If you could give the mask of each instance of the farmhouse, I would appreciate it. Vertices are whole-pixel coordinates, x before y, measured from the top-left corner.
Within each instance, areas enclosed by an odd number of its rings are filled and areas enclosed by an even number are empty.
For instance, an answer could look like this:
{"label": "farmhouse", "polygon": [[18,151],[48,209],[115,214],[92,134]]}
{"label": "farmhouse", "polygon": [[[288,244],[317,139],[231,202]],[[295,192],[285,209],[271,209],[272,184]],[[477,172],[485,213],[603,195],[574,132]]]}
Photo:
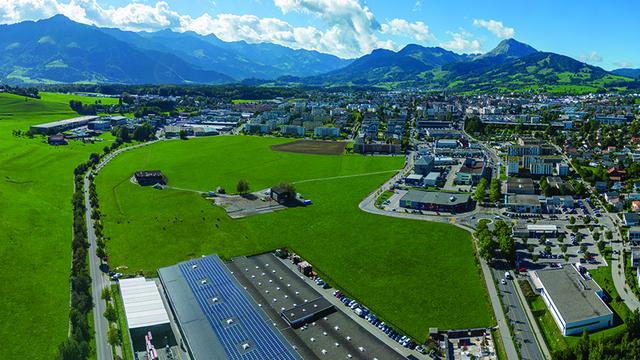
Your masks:
{"label": "farmhouse", "polygon": [[295,191],[290,187],[279,185],[270,189],[270,195],[271,199],[281,204],[289,202],[295,199],[296,195]]}
{"label": "farmhouse", "polygon": [[420,210],[457,213],[469,211],[473,209],[473,203],[470,196],[465,194],[455,194],[439,192],[431,192],[411,190],[406,193],[400,200],[400,206],[404,208]]}
{"label": "farmhouse", "polygon": [[566,336],[580,334],[584,331],[591,331],[611,326],[613,322],[613,313],[603,301],[604,293],[600,287],[582,267],[576,268],[573,264],[560,269],[533,271],[530,275],[534,285],[540,292],[543,299],[562,334]]}
{"label": "farmhouse", "polygon": [[139,171],[134,174],[135,179],[137,183],[141,186],[150,186],[158,184],[165,185],[167,184],[167,179],[160,170],[153,170],[149,171]]}
{"label": "farmhouse", "polygon": [[62,134],[55,134],[57,135],[52,135],[48,136],[48,144],[54,146],[63,145],[67,145],[68,143],[67,141]]}

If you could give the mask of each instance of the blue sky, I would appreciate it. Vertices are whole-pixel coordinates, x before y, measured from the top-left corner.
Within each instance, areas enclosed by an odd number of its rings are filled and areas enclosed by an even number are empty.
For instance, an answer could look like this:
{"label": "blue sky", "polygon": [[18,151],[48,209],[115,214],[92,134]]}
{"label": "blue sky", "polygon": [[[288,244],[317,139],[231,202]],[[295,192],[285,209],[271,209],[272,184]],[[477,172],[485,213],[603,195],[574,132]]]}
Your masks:
{"label": "blue sky", "polygon": [[346,57],[360,56],[380,47],[396,50],[409,43],[417,43],[427,46],[441,46],[456,52],[488,52],[504,38],[513,37],[540,50],[557,52],[608,69],[623,67],[640,67],[640,48],[637,44],[640,33],[640,1],[555,0],[457,0],[453,1],[415,0],[168,0],[161,1],[143,0],[5,0],[0,2],[0,23],[11,23],[29,19],[45,18],[57,13],[62,13],[77,21],[100,26],[109,26],[138,31],[153,31],[168,27],[178,31],[195,31],[202,34],[213,34],[227,41],[272,42],[295,48],[307,48]]}

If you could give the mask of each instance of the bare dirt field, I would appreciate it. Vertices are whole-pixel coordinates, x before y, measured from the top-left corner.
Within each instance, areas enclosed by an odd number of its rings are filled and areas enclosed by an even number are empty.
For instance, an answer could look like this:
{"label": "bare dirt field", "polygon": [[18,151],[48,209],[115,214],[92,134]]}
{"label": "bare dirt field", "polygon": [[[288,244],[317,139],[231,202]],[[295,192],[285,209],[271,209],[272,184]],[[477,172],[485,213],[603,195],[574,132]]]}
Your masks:
{"label": "bare dirt field", "polygon": [[328,141],[306,140],[296,140],[288,143],[271,146],[271,149],[277,151],[311,154],[330,155],[340,155],[344,153],[346,142]]}

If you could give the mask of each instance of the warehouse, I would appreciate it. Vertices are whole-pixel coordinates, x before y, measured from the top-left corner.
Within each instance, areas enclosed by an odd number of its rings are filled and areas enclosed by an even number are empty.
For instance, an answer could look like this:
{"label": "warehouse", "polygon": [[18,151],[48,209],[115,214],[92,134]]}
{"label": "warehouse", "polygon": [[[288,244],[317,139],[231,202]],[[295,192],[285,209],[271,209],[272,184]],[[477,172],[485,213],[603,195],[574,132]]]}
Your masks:
{"label": "warehouse", "polygon": [[120,280],[119,284],[128,328],[131,338],[133,347],[136,352],[145,350],[145,335],[149,332],[153,333],[153,338],[162,340],[164,342],[153,344],[157,347],[166,347],[165,338],[170,346],[175,345],[175,340],[170,327],[170,322],[167,311],[164,306],[157,287],[155,281],[148,281],[143,277],[138,278],[126,279]]}
{"label": "warehouse", "polygon": [[275,327],[271,321],[233,276],[218,256],[212,255],[183,262],[176,265],[159,269],[158,273],[167,298],[188,352],[192,360],[225,359],[270,359],[297,360],[301,358]]}
{"label": "warehouse", "polygon": [[31,132],[46,135],[50,135],[59,133],[76,128],[88,125],[92,121],[96,120],[100,117],[96,116],[82,116],[84,117],[79,117],[63,120],[42,124],[35,125],[31,126]]}
{"label": "warehouse", "polygon": [[560,269],[531,271],[531,278],[535,287],[540,293],[549,310],[561,332],[564,336],[580,334],[586,331],[592,331],[608,327],[613,324],[613,313],[603,301],[604,292],[581,266],[579,271],[573,264]]}
{"label": "warehouse", "polygon": [[409,190],[400,200],[400,206],[409,209],[431,211],[457,213],[473,210],[473,202],[468,194],[457,194],[438,192],[432,192],[413,190]]}
{"label": "warehouse", "polygon": [[134,177],[137,183],[141,186],[152,186],[157,184],[166,185],[167,183],[167,179],[160,170],[153,170],[149,171],[139,171],[134,174]]}

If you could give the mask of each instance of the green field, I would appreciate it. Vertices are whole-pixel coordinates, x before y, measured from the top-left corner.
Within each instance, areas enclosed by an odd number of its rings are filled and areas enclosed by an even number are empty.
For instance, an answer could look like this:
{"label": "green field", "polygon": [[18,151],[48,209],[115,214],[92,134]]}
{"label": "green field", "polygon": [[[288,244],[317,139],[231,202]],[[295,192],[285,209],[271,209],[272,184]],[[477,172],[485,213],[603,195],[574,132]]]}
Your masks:
{"label": "green field", "polygon": [[[107,243],[111,266],[127,266],[127,272],[155,273],[156,268],[206,254],[217,253],[226,258],[263,252],[286,246],[301,254],[333,285],[346,290],[388,321],[418,339],[425,339],[429,327],[454,328],[489,326],[494,324],[479,270],[475,262],[470,236],[466,231],[444,224],[398,219],[368,214],[359,210],[357,205],[367,194],[389,178],[390,174],[383,174],[332,179],[325,178],[400,169],[404,159],[400,157],[322,156],[270,151],[270,146],[288,141],[284,139],[253,137],[218,137],[178,141],[168,141],[124,153],[107,166],[96,179],[107,234],[110,238]],[[170,186],[205,191],[221,186],[232,192],[239,178],[246,178],[255,192],[283,181],[317,180],[295,184],[298,191],[315,203],[311,206],[232,221],[222,209],[192,192],[137,187],[129,181],[133,172],[142,169],[160,169],[168,176]]]}
{"label": "green field", "polygon": [[0,348],[0,359],[50,359],[54,356],[57,346],[66,336],[68,328],[69,280],[71,253],[71,231],[72,223],[71,198],[73,187],[73,169],[80,163],[86,160],[91,152],[100,151],[107,143],[85,144],[74,142],[64,147],[50,147],[42,137],[29,138],[12,136],[12,130],[28,130],[30,125],[78,116],[68,106],[69,99],[82,99],[58,94],[43,94],[43,100],[38,100],[0,93],[0,204],[0,299],[0,336],[3,344]]}

